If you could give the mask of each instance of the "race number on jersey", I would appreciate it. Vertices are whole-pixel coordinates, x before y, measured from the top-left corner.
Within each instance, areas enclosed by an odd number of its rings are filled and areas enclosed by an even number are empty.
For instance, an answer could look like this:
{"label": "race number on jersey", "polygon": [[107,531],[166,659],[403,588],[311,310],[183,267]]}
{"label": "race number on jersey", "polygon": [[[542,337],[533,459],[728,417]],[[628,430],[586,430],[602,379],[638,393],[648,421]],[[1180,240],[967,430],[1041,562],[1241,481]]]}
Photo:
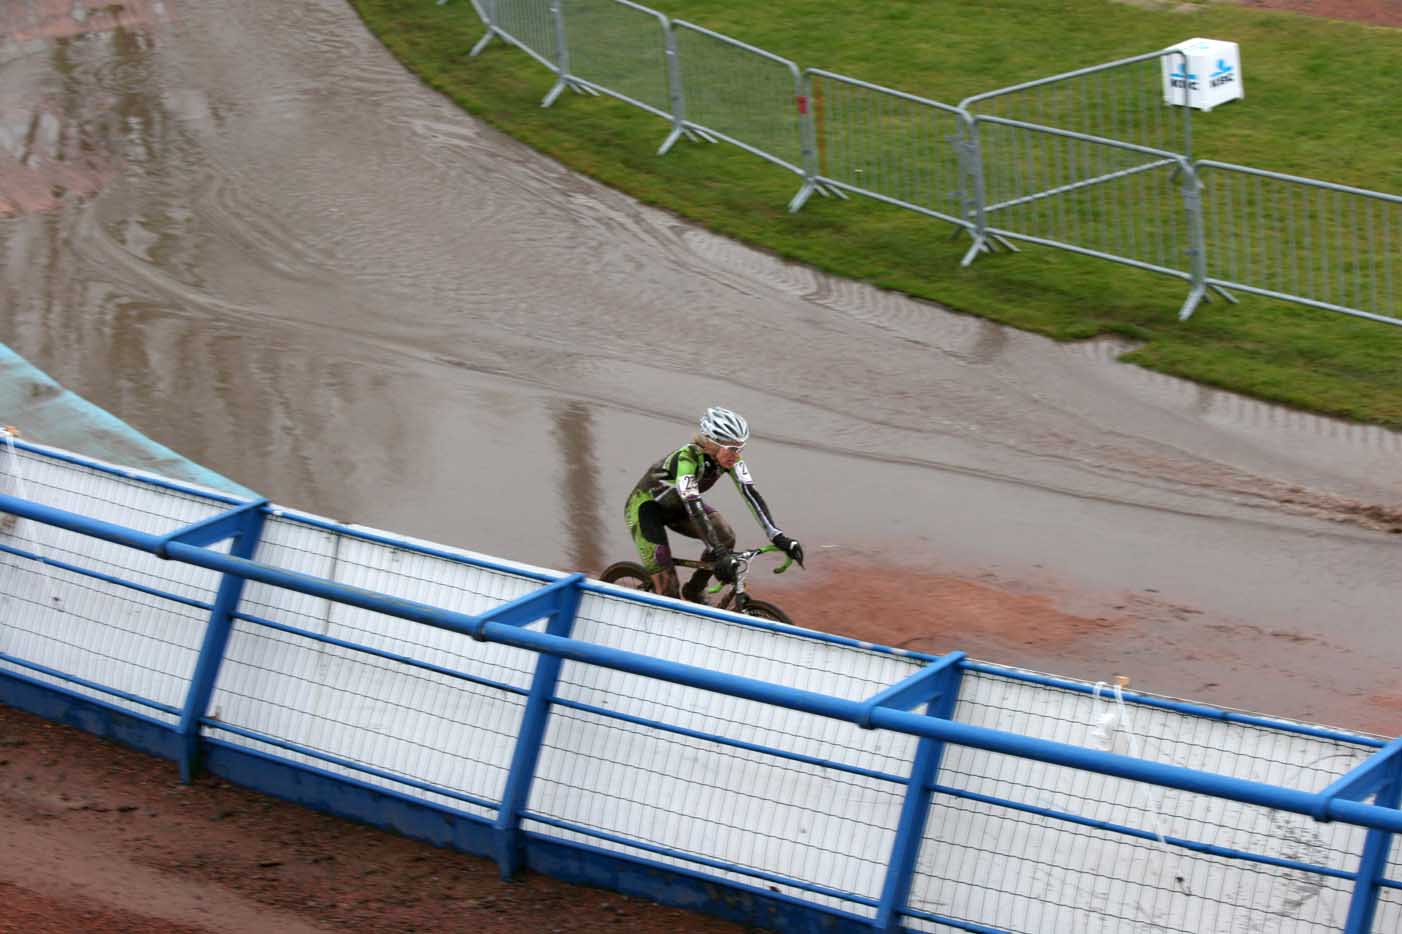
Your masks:
{"label": "race number on jersey", "polygon": [[698,477],[692,474],[684,474],[678,478],[677,488],[681,498],[689,500],[699,498],[700,494]]}

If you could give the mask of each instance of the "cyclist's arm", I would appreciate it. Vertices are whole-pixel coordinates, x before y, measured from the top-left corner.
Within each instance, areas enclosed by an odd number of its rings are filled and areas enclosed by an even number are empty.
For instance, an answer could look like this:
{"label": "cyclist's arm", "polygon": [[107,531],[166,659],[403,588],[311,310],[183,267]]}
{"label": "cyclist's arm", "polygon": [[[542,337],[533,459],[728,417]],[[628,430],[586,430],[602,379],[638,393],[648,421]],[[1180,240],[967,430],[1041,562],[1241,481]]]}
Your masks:
{"label": "cyclist's arm", "polygon": [[682,503],[689,517],[702,534],[703,540],[714,555],[728,553],[729,549],[722,543],[711,522],[705,509],[700,490],[700,479],[701,461],[692,454],[689,449],[684,449],[676,458],[675,474],[673,481]]}
{"label": "cyclist's arm", "polygon": [[748,467],[742,459],[735,464],[730,472],[737,489],[766,536],[772,542],[782,531],[774,520],[766,503],[755,487]]}

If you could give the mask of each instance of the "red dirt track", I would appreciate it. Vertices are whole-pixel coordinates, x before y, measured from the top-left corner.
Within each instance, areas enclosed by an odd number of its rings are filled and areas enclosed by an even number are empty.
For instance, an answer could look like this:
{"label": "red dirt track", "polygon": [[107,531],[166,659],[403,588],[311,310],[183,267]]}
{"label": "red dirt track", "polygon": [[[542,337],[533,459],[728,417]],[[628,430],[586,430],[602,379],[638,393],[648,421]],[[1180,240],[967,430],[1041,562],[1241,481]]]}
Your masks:
{"label": "red dirt track", "polygon": [[1240,0],[1241,5],[1254,8],[1271,9],[1295,12],[1327,18],[1356,21],[1380,26],[1395,27],[1402,26],[1402,0]]}
{"label": "red dirt track", "polygon": [[0,825],[5,831],[0,853],[0,932],[7,934],[175,934],[261,932],[300,934],[321,930],[388,932],[472,931],[482,934],[522,932],[740,932],[742,928],[698,915],[533,875],[508,886],[489,861],[426,845],[264,797],[209,778],[182,787],[174,765],[0,705]]}

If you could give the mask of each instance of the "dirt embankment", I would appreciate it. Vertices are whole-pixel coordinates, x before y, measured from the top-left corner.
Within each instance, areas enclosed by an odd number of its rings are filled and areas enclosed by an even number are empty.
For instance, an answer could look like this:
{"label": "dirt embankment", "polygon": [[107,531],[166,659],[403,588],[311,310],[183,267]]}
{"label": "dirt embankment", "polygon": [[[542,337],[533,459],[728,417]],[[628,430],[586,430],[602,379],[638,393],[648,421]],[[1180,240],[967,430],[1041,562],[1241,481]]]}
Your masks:
{"label": "dirt embankment", "polygon": [[503,883],[492,862],[423,844],[254,794],[209,777],[183,787],[175,765],[0,705],[0,933],[9,934],[238,934],[273,931],[285,934],[332,930],[402,934],[456,931],[496,934],[629,931],[641,934],[738,934],[745,929],[703,916],[533,875],[513,884]]}

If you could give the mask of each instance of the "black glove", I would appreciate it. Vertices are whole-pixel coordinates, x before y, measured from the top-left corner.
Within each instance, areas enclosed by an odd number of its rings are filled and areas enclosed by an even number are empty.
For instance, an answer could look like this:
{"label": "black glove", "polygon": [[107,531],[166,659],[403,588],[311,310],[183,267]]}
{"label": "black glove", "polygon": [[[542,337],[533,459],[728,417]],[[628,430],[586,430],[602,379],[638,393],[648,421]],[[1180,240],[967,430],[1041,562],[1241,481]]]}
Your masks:
{"label": "black glove", "polygon": [[772,539],[772,543],[784,552],[802,567],[804,563],[804,554],[800,543],[796,540],[789,537],[783,533],[779,533]]}
{"label": "black glove", "polygon": [[713,573],[718,580],[726,584],[732,584],[736,582],[740,563],[738,559],[728,552],[715,557],[713,564]]}

